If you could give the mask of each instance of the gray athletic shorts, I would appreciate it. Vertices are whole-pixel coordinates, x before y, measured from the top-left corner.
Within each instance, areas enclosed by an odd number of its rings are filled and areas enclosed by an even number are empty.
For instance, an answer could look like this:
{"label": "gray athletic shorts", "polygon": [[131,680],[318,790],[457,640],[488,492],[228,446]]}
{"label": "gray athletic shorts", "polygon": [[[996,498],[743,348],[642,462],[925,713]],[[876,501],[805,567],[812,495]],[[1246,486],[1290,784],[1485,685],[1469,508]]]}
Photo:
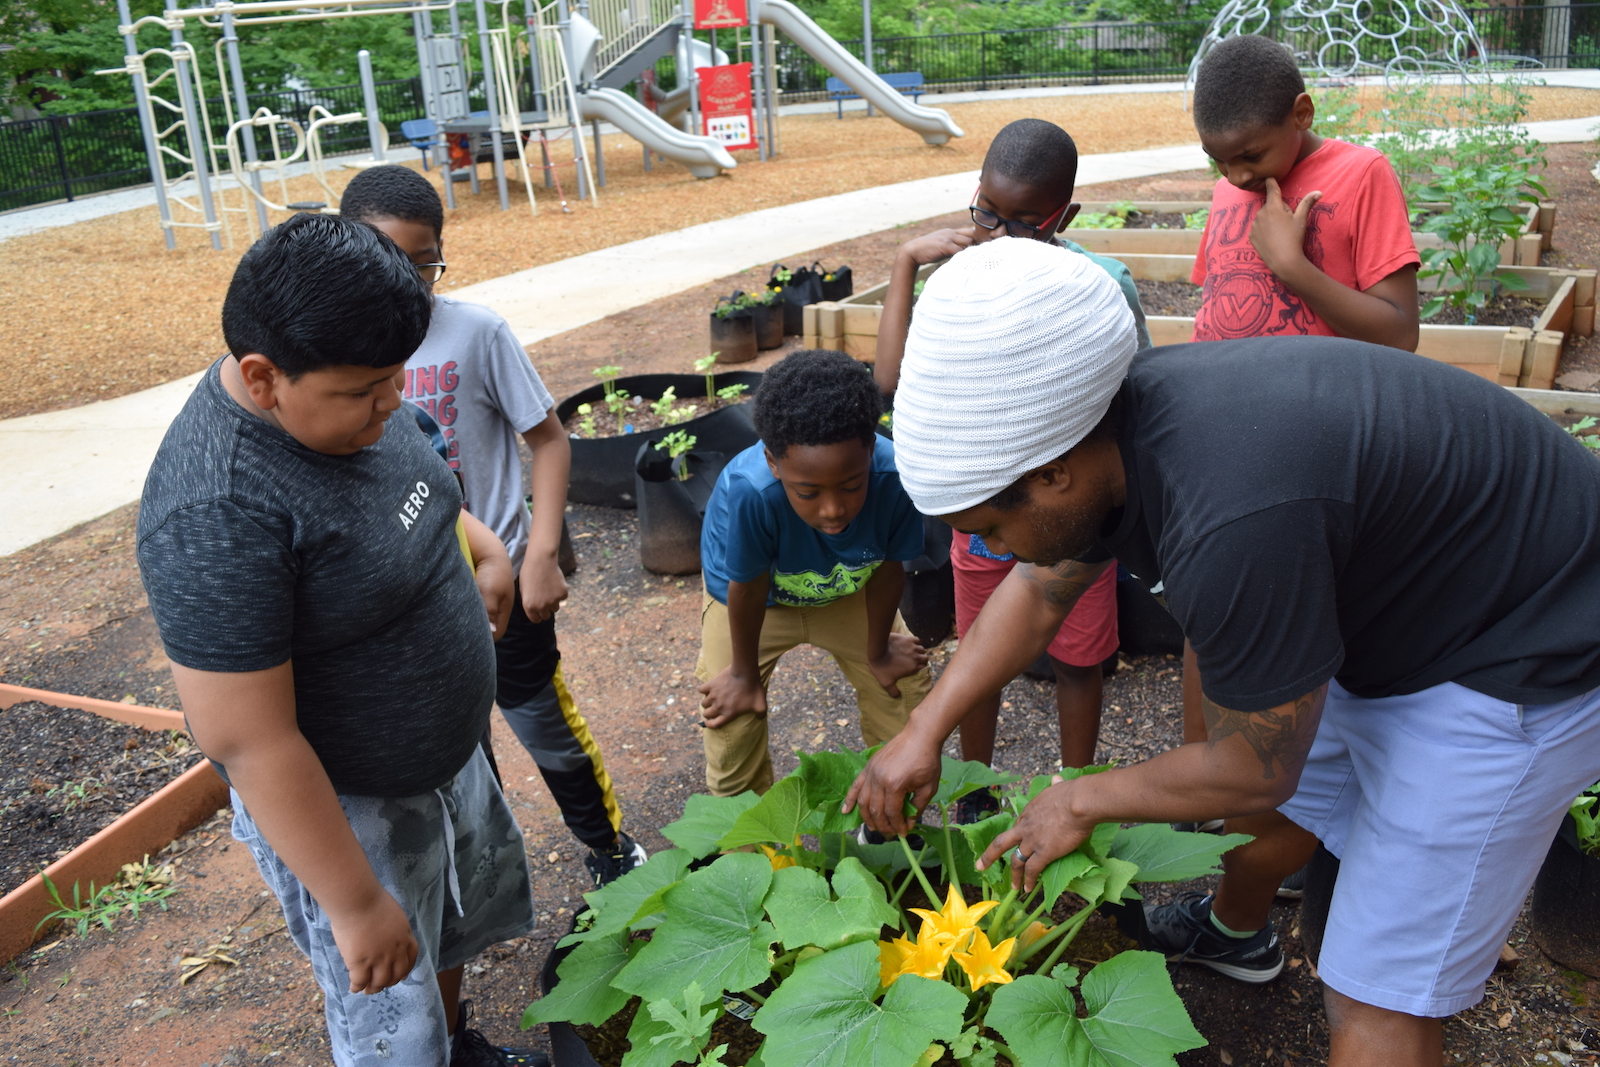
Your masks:
{"label": "gray athletic shorts", "polygon": [[261,836],[237,793],[233,793],[234,837],[249,847],[266,883],[280,901],[290,937],[310,959],[323,997],[334,1062],[340,1067],[444,1067],[449,1061],[449,1037],[435,973],[457,967],[491,945],[524,934],[535,925],[524,841],[480,748],[473,757],[451,782],[429,794],[399,798],[340,796],[339,801],[381,885],[398,901],[408,916],[420,950],[416,966],[404,981],[375,995],[349,993],[349,977],[324,912]]}

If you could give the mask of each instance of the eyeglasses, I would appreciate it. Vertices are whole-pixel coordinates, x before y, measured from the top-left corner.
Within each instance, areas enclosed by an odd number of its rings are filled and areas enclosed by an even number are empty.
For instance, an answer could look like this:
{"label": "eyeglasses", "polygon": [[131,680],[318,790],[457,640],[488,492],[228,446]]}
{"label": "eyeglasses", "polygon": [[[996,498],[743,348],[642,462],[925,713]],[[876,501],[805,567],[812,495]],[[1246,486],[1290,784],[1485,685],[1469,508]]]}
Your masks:
{"label": "eyeglasses", "polygon": [[1064,204],[1041,223],[1037,225],[1006,219],[993,212],[975,205],[978,192],[974,193],[973,203],[969,207],[969,213],[974,225],[991,232],[1004,224],[1006,235],[1017,238],[1035,239],[1040,232],[1054,233],[1055,226],[1070,204]]}
{"label": "eyeglasses", "polygon": [[436,263],[416,264],[416,269],[423,280],[431,284],[438,282],[447,268],[447,264],[443,262],[434,262]]}

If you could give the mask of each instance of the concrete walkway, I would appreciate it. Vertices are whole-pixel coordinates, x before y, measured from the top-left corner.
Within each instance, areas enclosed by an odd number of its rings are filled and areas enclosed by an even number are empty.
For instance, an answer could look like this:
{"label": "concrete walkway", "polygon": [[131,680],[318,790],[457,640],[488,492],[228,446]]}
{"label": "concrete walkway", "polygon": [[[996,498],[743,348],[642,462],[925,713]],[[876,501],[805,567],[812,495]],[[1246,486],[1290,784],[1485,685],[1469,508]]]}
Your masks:
{"label": "concrete walkway", "polygon": [[[451,296],[487,304],[506,316],[522,344],[529,344],[727,275],[826,245],[958,210],[969,201],[978,179],[974,171],[863,190],[750,213],[613,247],[452,291]],[[58,412],[0,420],[0,450],[30,459],[0,471],[0,499],[8,499],[8,519],[0,528],[0,556],[11,553],[136,500],[159,442],[200,376],[196,374],[146,391]],[[1143,177],[1203,167],[1206,160],[1197,145],[1081,158],[1079,184]]]}

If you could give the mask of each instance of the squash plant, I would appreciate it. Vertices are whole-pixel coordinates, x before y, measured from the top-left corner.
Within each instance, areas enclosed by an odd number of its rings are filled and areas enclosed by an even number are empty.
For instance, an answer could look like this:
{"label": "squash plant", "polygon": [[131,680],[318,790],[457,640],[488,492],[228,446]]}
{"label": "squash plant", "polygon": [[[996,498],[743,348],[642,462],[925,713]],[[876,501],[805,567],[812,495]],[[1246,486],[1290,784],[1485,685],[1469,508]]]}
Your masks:
{"label": "squash plant", "polygon": [[[934,803],[942,824],[918,824],[916,839],[861,845],[858,814],[840,814],[842,801],[868,754],[836,751],[800,755],[800,767],[761,796],[690,797],[683,817],[662,830],[677,847],[585,898],[590,907],[558,947],[577,946],[558,968],[559,984],[524,1012],[523,1027],[545,1022],[602,1025],[638,998],[624,1067],[723,1063],[724,1047],[709,1047],[713,1024],[730,1006],[766,1038],[750,1062],[765,1067],[927,1067],[948,1054],[965,1067],[993,1067],[1001,1055],[1017,1067],[1154,1067],[1174,1064],[1173,1054],[1204,1045],[1172,987],[1162,956],[1148,952],[1124,952],[1083,973],[1060,959],[1099,905],[1138,898],[1134,883],[1189,880],[1215,871],[1220,854],[1249,838],[1176,832],[1166,825],[1100,826],[1080,848],[1049,865],[1032,893],[1014,891],[1005,862],[978,872],[975,861],[1051,779],[1014,780],[980,763],[945,759]],[[1001,812],[972,826],[951,824],[953,802],[976,789],[1007,786]],[[1051,919],[1057,901],[1070,892],[1082,904],[1060,923]],[[907,908],[914,885],[931,906]]]}

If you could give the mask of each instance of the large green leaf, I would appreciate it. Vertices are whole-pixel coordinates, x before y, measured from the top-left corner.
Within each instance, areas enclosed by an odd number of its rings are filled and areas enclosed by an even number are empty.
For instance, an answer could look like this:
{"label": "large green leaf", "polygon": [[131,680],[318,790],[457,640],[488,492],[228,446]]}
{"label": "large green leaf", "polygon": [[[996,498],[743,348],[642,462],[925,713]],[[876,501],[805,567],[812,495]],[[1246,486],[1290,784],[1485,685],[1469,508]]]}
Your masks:
{"label": "large green leaf", "polygon": [[616,978],[617,988],[640,995],[644,1001],[675,997],[692,982],[697,983],[709,999],[726,990],[746,990],[768,977],[772,959],[770,947],[777,934],[764,919],[762,905],[771,884],[773,871],[768,860],[760,854],[736,853],[723,856],[712,864],[689,875],[666,893],[665,917],[649,942]]}
{"label": "large green leaf", "polygon": [[521,1025],[525,1029],[540,1023],[564,1021],[576,1024],[600,1025],[623,1007],[629,998],[627,993],[612,986],[612,982],[629,961],[629,944],[625,932],[580,944],[558,967],[559,982],[549,994],[529,1005],[523,1016]]}
{"label": "large green leaf", "polygon": [[1119,829],[1109,848],[1109,855],[1136,864],[1139,869],[1136,882],[1166,882],[1185,881],[1216,873],[1222,853],[1253,839],[1247,835],[1234,834],[1224,835],[1175,831],[1166,823],[1136,825]]}
{"label": "large green leaf", "polygon": [[909,975],[896,980],[879,1004],[873,1002],[879,987],[879,950],[873,942],[862,942],[804,961],[773,993],[751,1024],[769,1037],[762,1047],[764,1067],[912,1067],[934,1041],[953,1042],[959,1035],[968,998],[950,984]]}
{"label": "large green leaf", "polygon": [[1068,884],[1068,889],[1082,898],[1088,906],[1097,907],[1103,903],[1120,901],[1138,873],[1138,866],[1126,861],[1108,857]]}
{"label": "large green leaf", "polygon": [[1173,1067],[1175,1054],[1208,1044],[1196,1030],[1172,985],[1163,956],[1155,952],[1127,951],[1099,964],[1084,977],[1080,988],[1088,1014],[1082,1023],[1085,1036],[1111,1067]]}
{"label": "large green leaf", "polygon": [[994,771],[988,764],[977,761],[963,761],[942,755],[939,787],[932,801],[933,805],[947,805],[964,796],[981,788],[1009,784],[1018,780],[1017,776]]}
{"label": "large green leaf", "polygon": [[[982,856],[995,839],[1014,825],[1015,818],[1005,812],[987,818],[975,824],[959,824],[955,827],[959,832],[975,861]],[[982,872],[974,871],[975,880],[981,880],[999,889],[1009,885],[1009,861],[1003,856]]]}
{"label": "large green leaf", "polygon": [[810,810],[804,782],[794,776],[779,780],[753,807],[740,815],[718,842],[719,847],[725,850],[753,844],[773,844],[789,847],[798,834],[802,822]]}
{"label": "large green leaf", "polygon": [[699,859],[718,851],[718,840],[732,827],[739,816],[759,802],[760,797],[751,790],[731,797],[713,797],[698,793],[689,797],[682,818],[662,828],[661,832],[676,845],[690,853],[693,858]]}
{"label": "large green leaf", "polygon": [[570,934],[557,943],[557,947],[612,935],[629,927],[639,915],[641,906],[684,877],[690,860],[690,853],[681,849],[671,849],[655,854],[644,864],[604,887],[583,895],[596,914],[593,925],[589,930]]}
{"label": "large green leaf", "polygon": [[796,866],[775,871],[772,888],[765,902],[767,912],[786,950],[811,945],[832,949],[860,940],[877,939],[884,924],[898,925],[898,911],[888,905],[883,885],[854,858],[845,858],[833,874],[833,894],[821,874]]}
{"label": "large green leaf", "polygon": [[[1043,902],[1047,911],[1054,908],[1056,902],[1063,892],[1097,868],[1092,859],[1081,850],[1076,850],[1053,861],[1044,869],[1039,882],[1043,892]],[[1009,878],[1009,854],[994,865],[1006,869]]]}
{"label": "large green leaf", "polygon": [[799,754],[800,766],[794,774],[804,782],[807,799],[815,812],[807,821],[805,831],[818,834],[851,831],[861,824],[858,810],[846,815],[839,810],[850,787],[867,762],[865,754],[846,750]]}
{"label": "large green leaf", "polygon": [[1034,974],[1021,976],[995,990],[985,1022],[1002,1036],[1012,1053],[1016,1067],[1105,1067],[1089,1041],[1077,1016],[1074,996],[1066,985],[1055,979]]}

